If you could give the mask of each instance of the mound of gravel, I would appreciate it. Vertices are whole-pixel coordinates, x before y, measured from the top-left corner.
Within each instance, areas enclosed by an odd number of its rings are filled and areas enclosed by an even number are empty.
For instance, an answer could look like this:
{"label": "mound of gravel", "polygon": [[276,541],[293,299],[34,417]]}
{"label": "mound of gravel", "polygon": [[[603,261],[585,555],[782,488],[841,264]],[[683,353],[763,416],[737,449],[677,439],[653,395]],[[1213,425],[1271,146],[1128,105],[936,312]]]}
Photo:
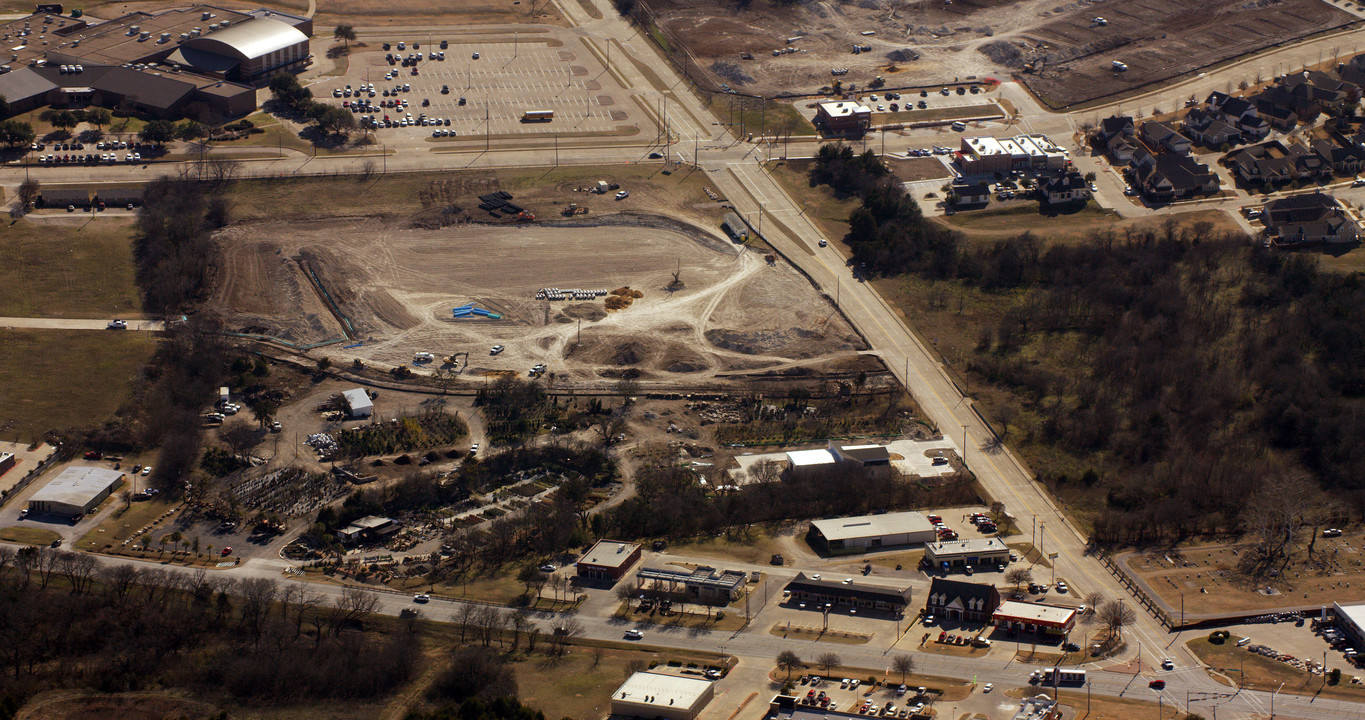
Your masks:
{"label": "mound of gravel", "polygon": [[731,83],[738,85],[748,84],[754,82],[754,77],[746,74],[740,66],[735,63],[717,60],[710,65],[710,70],[715,74]]}
{"label": "mound of gravel", "polygon": [[887,59],[892,62],[910,62],[920,59],[921,56],[919,52],[909,48],[892,50],[886,54]]}
{"label": "mound of gravel", "polygon": [[977,50],[999,65],[1011,68],[1022,68],[1025,64],[1024,57],[1022,51],[1016,44],[1003,40],[980,44]]}

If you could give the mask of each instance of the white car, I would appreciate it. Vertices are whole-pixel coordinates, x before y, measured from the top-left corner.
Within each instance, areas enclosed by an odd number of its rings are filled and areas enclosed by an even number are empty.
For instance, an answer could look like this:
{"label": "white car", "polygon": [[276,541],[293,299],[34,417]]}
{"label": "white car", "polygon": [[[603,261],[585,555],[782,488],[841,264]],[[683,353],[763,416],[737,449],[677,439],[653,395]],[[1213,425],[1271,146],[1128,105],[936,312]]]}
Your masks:
{"label": "white car", "polygon": [[1160,664],[1163,670],[1167,670],[1168,671],[1173,670],[1175,666],[1173,660],[1169,658],[1164,658]]}
{"label": "white car", "polygon": [[827,239],[823,238],[822,237],[819,241],[819,246],[822,247],[827,247],[828,245]]}
{"label": "white car", "polygon": [[1057,581],[1055,587],[1057,592],[1065,594],[1069,591],[1067,584],[1063,581]]}
{"label": "white car", "polygon": [[640,640],[644,637],[642,632],[638,630],[632,629],[631,630],[627,630],[624,634],[625,639],[632,640]]}
{"label": "white car", "polygon": [[621,190],[616,194],[615,199],[619,201],[628,197],[629,197],[629,191],[625,190]]}
{"label": "white car", "polygon": [[993,689],[993,683],[986,683],[983,687],[983,693],[990,693]]}
{"label": "white car", "polygon": [[413,601],[417,603],[428,603],[431,599],[429,594],[423,593],[414,595]]}
{"label": "white car", "polygon": [[504,351],[505,347],[503,345],[499,344],[492,347],[490,351],[490,355],[495,355],[499,354]]}
{"label": "white car", "polygon": [[479,443],[472,443],[470,447],[469,454],[472,455],[477,454],[479,447]]}
{"label": "white car", "polygon": [[153,468],[149,465],[143,467],[141,474],[143,476],[149,475]]}
{"label": "white car", "polygon": [[107,329],[127,329],[127,321],[120,319],[111,320],[107,325]]}

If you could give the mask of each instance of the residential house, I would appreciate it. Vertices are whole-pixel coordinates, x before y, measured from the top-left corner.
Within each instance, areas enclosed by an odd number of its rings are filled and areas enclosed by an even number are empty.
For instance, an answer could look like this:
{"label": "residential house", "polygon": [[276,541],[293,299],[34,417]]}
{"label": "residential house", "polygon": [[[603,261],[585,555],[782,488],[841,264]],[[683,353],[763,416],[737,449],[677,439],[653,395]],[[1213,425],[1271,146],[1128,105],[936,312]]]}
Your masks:
{"label": "residential house", "polygon": [[1100,129],[1096,133],[1096,145],[1109,154],[1114,161],[1121,164],[1130,163],[1137,145],[1136,140],[1136,129],[1132,118],[1127,116],[1116,116],[1107,117],[1101,121]]}
{"label": "residential house", "polygon": [[1086,180],[1078,174],[1070,173],[1057,176],[1040,184],[1040,193],[1044,201],[1049,204],[1056,204],[1083,201],[1091,196]]}
{"label": "residential house", "polygon": [[1239,130],[1242,142],[1254,142],[1262,139],[1270,132],[1270,124],[1260,116],[1255,104],[1243,98],[1230,96],[1221,92],[1213,92],[1206,101],[1208,111],[1220,115],[1223,120]]}
{"label": "residential house", "polygon": [[1153,156],[1147,161],[1135,168],[1134,175],[1144,195],[1153,200],[1166,201],[1185,198],[1195,195],[1216,192],[1220,184],[1218,176],[1205,165],[1185,155],[1163,154]]}
{"label": "residential house", "polygon": [[990,201],[990,184],[984,181],[972,183],[957,181],[950,186],[949,198],[955,206],[984,206]]}
{"label": "residential house", "polygon": [[1266,227],[1263,233],[1264,242],[1268,246],[1294,246],[1319,243],[1352,243],[1358,240],[1358,228],[1333,197],[1319,192],[1313,192],[1268,201],[1263,207],[1263,217]]}
{"label": "residential house", "polygon": [[1330,175],[1331,169],[1329,162],[1315,151],[1296,142],[1288,145],[1277,140],[1241,149],[1227,156],[1227,163],[1242,182],[1250,184],[1269,183],[1282,183],[1294,180],[1312,180]]}
{"label": "residential house", "polygon": [[1334,172],[1343,175],[1351,175],[1359,173],[1365,165],[1365,148],[1348,140],[1337,133],[1333,133],[1332,138],[1315,140],[1312,144],[1313,149],[1330,167]]}
{"label": "residential house", "polygon": [[1192,145],[1190,139],[1181,134],[1165,123],[1153,121],[1149,121],[1142,124],[1141,129],[1142,140],[1151,148],[1181,155],[1189,155]]}
{"label": "residential house", "polygon": [[926,600],[925,614],[934,616],[943,621],[979,624],[986,624],[990,622],[992,615],[1001,603],[1001,597],[997,589],[991,584],[965,582],[936,577],[932,581]]}
{"label": "residential house", "polygon": [[1225,121],[1220,113],[1198,109],[1193,109],[1185,117],[1183,126],[1184,134],[1193,140],[1208,148],[1217,148],[1227,145],[1241,142],[1241,133],[1238,128]]}

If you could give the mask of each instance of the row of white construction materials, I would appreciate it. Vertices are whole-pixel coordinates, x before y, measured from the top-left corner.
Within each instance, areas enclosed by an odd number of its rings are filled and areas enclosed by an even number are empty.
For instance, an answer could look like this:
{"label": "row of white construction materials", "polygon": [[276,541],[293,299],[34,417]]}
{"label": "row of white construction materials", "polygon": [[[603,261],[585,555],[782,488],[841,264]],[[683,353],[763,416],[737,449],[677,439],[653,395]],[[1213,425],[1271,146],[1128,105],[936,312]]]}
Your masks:
{"label": "row of white construction materials", "polygon": [[563,289],[557,288],[542,288],[536,292],[535,299],[540,300],[590,300],[608,295],[608,291],[604,289],[592,290],[586,290],[574,288]]}

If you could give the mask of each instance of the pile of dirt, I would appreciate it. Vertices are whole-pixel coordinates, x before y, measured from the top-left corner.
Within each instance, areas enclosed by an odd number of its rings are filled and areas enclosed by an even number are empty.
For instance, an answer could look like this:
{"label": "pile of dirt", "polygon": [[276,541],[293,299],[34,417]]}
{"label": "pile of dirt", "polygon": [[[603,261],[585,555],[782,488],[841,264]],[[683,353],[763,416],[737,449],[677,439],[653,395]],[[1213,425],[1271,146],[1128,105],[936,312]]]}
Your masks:
{"label": "pile of dirt", "polygon": [[630,306],[634,299],[643,298],[643,293],[625,286],[612,291],[604,301],[606,309],[610,311],[624,309]]}
{"label": "pile of dirt", "polygon": [[1004,40],[984,43],[977,48],[978,52],[982,53],[994,62],[1003,66],[1016,69],[1024,67],[1025,61],[1023,53],[1020,47],[1014,43]]}
{"label": "pile of dirt", "polygon": [[711,64],[710,69],[714,74],[734,84],[741,85],[754,82],[754,77],[744,72],[740,66],[734,63],[725,61],[717,60]]}
{"label": "pile of dirt", "polygon": [[556,317],[556,321],[561,323],[582,320],[592,322],[600,321],[606,317],[607,313],[599,305],[588,303],[581,303],[564,307]]}
{"label": "pile of dirt", "polygon": [[619,346],[612,360],[613,363],[619,366],[632,365],[638,364],[647,352],[645,347],[640,343],[635,341],[631,341]]}
{"label": "pile of dirt", "polygon": [[887,59],[892,62],[910,62],[920,59],[920,53],[912,49],[907,48],[890,51],[886,55]]}

